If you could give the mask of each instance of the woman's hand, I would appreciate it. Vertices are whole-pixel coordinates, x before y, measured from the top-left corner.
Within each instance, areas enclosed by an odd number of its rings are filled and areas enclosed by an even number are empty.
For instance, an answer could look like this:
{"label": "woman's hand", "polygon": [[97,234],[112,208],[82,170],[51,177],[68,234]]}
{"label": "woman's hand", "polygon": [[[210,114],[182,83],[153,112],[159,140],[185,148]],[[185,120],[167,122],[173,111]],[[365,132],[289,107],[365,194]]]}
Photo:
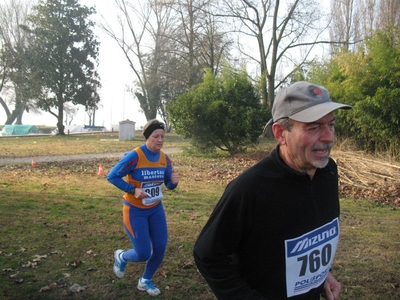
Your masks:
{"label": "woman's hand", "polygon": [[140,188],[136,188],[135,190],[135,194],[134,196],[139,199],[143,199],[144,198],[149,197],[149,196],[144,190]]}
{"label": "woman's hand", "polygon": [[172,168],[171,182],[176,185],[177,183],[178,185],[179,179],[179,173],[178,173],[173,169]]}

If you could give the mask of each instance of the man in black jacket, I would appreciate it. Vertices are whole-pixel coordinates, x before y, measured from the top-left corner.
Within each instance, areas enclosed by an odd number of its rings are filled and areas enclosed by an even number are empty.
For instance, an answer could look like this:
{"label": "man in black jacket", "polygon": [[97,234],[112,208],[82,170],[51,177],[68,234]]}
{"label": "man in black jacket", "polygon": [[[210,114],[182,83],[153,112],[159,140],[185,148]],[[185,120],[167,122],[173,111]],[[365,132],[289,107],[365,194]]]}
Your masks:
{"label": "man in black jacket", "polygon": [[319,300],[321,295],[330,300],[338,299],[341,286],[330,273],[339,237],[339,218],[338,173],[336,164],[329,156],[334,139],[335,109],[350,109],[351,106],[333,102],[325,88],[306,82],[298,82],[278,92],[272,110],[272,118],[267,125],[271,125],[273,134],[278,144],[271,154],[244,172],[229,184],[198,238],[194,247],[194,258],[199,270],[218,299],[296,299]]}

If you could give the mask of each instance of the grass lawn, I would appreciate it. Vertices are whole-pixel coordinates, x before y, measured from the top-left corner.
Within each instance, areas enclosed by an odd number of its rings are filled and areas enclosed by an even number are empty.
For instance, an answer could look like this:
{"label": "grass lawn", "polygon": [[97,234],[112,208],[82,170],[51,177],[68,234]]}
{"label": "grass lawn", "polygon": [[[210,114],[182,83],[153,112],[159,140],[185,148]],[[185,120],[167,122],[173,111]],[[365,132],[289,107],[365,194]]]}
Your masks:
{"label": "grass lawn", "polygon": [[[144,267],[143,263],[129,264],[124,279],[117,279],[112,271],[113,251],[117,248],[127,248],[131,246],[122,226],[121,197],[123,193],[107,182],[105,175],[97,175],[99,163],[103,165],[106,174],[118,159],[94,159],[87,160],[41,163],[34,168],[30,164],[0,165],[0,272],[0,299],[155,299],[135,288]],[[193,244],[226,185],[229,181],[264,155],[274,145],[264,141],[262,146],[243,155],[234,158],[221,154],[211,157],[205,157],[189,151],[187,143],[172,134],[167,134],[165,148],[183,148],[183,153],[170,155],[176,169],[182,175],[179,187],[174,191],[165,191],[164,205],[166,210],[169,229],[169,242],[164,262],[153,279],[162,292],[158,299],[216,299],[195,267],[192,255]],[[400,299],[400,212],[392,207],[378,205],[367,200],[341,199],[341,237],[333,272],[343,287],[341,299],[385,300]],[[0,138],[0,157],[77,154],[128,151],[145,140],[140,136],[134,141],[119,141],[114,134],[56,137]],[[70,290],[73,285],[80,291],[74,292]]]}

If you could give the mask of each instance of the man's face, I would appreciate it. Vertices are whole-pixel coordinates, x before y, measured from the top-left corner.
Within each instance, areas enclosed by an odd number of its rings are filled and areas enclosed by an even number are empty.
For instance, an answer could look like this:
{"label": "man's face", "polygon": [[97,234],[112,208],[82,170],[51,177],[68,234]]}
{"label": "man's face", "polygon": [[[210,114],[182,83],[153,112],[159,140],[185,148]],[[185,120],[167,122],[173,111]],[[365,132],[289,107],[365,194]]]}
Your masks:
{"label": "man's face", "polygon": [[335,126],[335,117],[333,112],[326,115],[317,121],[310,123],[305,123],[294,121],[294,125],[291,131],[283,130],[282,135],[284,138],[282,153],[284,159],[287,164],[294,169],[299,171],[308,173],[312,178],[317,168],[322,168],[326,166],[329,160],[330,153],[334,140]]}

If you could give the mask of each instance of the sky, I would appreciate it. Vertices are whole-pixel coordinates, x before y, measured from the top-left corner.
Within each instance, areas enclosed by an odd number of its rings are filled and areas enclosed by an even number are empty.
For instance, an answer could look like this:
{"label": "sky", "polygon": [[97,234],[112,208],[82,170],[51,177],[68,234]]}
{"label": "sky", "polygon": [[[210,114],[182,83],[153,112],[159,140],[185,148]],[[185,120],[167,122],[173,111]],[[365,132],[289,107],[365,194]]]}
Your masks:
{"label": "sky", "polygon": [[[99,56],[99,66],[98,71],[100,76],[102,87],[98,92],[101,100],[99,110],[96,111],[95,122],[95,126],[104,126],[110,130],[120,122],[128,119],[135,122],[138,129],[146,123],[146,119],[140,108],[138,100],[126,91],[126,86],[131,84],[134,78],[134,74],[128,65],[127,61],[122,51],[114,40],[100,30],[95,26],[94,31],[100,43]],[[99,23],[102,15],[107,18],[107,22],[111,22],[116,19],[116,13],[113,0],[104,1],[92,0],[80,0],[81,5],[92,6],[96,6],[97,16],[94,17],[96,22]],[[54,116],[46,112],[39,114],[27,113],[25,112],[22,120],[23,124],[30,125],[35,125],[56,126],[57,120]],[[71,122],[71,128],[75,125],[89,125],[89,118],[85,111],[83,106],[79,106],[79,110],[77,114]],[[6,115],[2,107],[0,107],[0,124],[4,124],[6,119]]]}

